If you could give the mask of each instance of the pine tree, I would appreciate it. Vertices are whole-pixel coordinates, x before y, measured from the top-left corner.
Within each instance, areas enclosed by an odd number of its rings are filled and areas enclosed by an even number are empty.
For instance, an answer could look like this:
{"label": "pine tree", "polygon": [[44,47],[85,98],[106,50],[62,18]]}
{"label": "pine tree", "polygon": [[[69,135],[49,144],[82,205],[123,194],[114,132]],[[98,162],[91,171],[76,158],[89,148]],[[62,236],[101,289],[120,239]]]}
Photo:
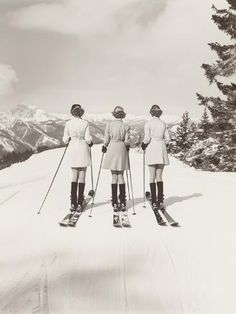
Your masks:
{"label": "pine tree", "polygon": [[181,121],[179,126],[176,131],[176,139],[175,137],[176,144],[179,149],[184,151],[188,150],[191,146],[192,144],[190,139],[191,137],[191,126],[189,114],[187,111],[182,115],[182,121]]}
{"label": "pine tree", "polygon": [[199,127],[202,131],[202,133],[200,137],[202,139],[207,139],[209,136],[210,131],[211,127],[211,125],[207,111],[207,109],[205,106],[204,109],[201,120],[199,124]]}
{"label": "pine tree", "polygon": [[[204,157],[205,162],[209,162],[205,169],[213,170],[232,171],[236,170],[234,159],[236,152],[236,84],[232,82],[227,84],[219,81],[220,77],[225,78],[229,81],[231,77],[236,71],[236,0],[226,0],[229,5],[228,9],[218,9],[213,5],[214,14],[212,15],[212,19],[219,29],[228,35],[230,39],[229,43],[224,45],[217,42],[209,43],[210,48],[217,54],[218,59],[212,64],[203,64],[202,67],[205,71],[205,75],[211,84],[215,84],[219,90],[223,95],[222,97],[205,97],[198,93],[197,96],[200,101],[200,105],[204,105],[210,111],[213,121],[210,126],[214,132],[211,133],[211,140],[208,144],[208,155]],[[209,161],[211,159],[215,161],[213,167]],[[211,147],[211,155],[210,152],[210,145]]]}
{"label": "pine tree", "polygon": [[221,132],[227,131],[235,129],[236,123],[236,84],[232,83],[227,85],[218,81],[218,77],[230,77],[236,70],[236,0],[227,0],[229,4],[229,9],[217,9],[213,4],[212,8],[216,13],[212,15],[212,19],[219,29],[229,35],[231,40],[231,43],[227,45],[222,45],[217,42],[213,43],[208,43],[211,49],[216,52],[218,59],[214,64],[203,64],[202,67],[205,70],[205,74],[210,83],[215,83],[220,91],[225,95],[225,99],[218,97],[205,97],[197,93],[197,96],[200,101],[200,105],[205,105],[209,110],[215,123],[216,128]]}

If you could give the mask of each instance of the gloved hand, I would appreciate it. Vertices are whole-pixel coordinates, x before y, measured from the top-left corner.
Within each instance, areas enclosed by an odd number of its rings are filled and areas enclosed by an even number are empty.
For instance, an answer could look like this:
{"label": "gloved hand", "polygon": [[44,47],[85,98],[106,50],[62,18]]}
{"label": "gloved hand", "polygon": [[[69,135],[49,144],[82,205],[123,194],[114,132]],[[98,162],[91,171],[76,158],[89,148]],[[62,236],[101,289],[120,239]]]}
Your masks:
{"label": "gloved hand", "polygon": [[128,153],[130,149],[130,147],[129,143],[127,146],[126,144],[126,149]]}
{"label": "gloved hand", "polygon": [[90,147],[92,147],[94,145],[92,141],[91,142],[91,143],[87,145]]}
{"label": "gloved hand", "polygon": [[142,142],[141,147],[143,151],[147,149],[145,148],[149,145],[144,143],[144,142]]}
{"label": "gloved hand", "polygon": [[69,137],[68,142],[66,144],[67,148],[68,147],[71,140],[71,137]]}
{"label": "gloved hand", "polygon": [[106,153],[107,151],[107,147],[103,145],[102,148],[102,153]]}

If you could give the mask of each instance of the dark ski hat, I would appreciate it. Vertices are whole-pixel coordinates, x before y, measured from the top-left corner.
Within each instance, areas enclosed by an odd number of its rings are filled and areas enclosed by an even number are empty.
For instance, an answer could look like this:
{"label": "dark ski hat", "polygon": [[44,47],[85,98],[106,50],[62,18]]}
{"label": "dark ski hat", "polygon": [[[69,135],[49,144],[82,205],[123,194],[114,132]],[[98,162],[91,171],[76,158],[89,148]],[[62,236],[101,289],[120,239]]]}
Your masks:
{"label": "dark ski hat", "polygon": [[162,115],[162,111],[158,105],[155,104],[151,107],[150,112],[150,113],[152,116],[159,117]]}
{"label": "dark ski hat", "polygon": [[80,104],[73,104],[71,108],[71,114],[76,117],[80,117],[84,114],[84,110],[81,106]]}

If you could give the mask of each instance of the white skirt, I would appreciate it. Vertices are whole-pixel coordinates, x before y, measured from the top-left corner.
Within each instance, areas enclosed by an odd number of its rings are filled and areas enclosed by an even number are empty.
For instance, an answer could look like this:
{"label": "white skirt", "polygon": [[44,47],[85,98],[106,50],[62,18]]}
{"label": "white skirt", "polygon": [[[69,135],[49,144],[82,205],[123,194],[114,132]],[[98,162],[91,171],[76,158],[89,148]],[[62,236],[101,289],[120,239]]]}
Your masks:
{"label": "white skirt", "polygon": [[90,151],[89,147],[87,143],[84,139],[72,138],[69,144],[68,151],[68,155],[69,163],[72,168],[78,168],[87,167],[91,165]]}
{"label": "white skirt", "polygon": [[169,160],[165,142],[161,139],[152,139],[146,149],[146,163],[147,165],[151,165],[160,164],[169,165]]}

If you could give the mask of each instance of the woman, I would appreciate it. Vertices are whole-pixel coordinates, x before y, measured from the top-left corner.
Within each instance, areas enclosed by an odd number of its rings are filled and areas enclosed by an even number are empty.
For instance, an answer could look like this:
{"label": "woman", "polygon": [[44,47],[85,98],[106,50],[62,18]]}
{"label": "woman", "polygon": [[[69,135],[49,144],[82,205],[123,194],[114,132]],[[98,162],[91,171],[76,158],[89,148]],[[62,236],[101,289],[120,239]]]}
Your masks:
{"label": "woman", "polygon": [[[90,153],[90,149],[93,145],[92,138],[90,134],[89,128],[88,121],[82,119],[84,112],[83,108],[78,104],[74,104],[71,108],[72,119],[66,122],[63,139],[64,143],[69,145],[68,148],[68,152],[70,160],[70,164],[72,171],[71,194],[71,211],[77,210],[77,211],[81,210],[84,198],[85,178],[87,168],[91,163]],[[78,189],[78,195],[76,194]]]}
{"label": "woman", "polygon": [[112,180],[111,186],[112,196],[112,205],[115,212],[119,211],[118,210],[118,199],[117,195],[118,185],[119,183],[119,198],[122,211],[126,211],[126,190],[124,178],[124,170],[129,170],[129,160],[128,153],[130,145],[129,144],[129,133],[130,129],[128,125],[121,120],[124,119],[126,115],[123,108],[119,106],[116,106],[112,113],[115,119],[115,120],[107,124],[105,132],[104,144],[102,148],[102,152],[106,154],[102,168],[111,170]]}
{"label": "woman", "polygon": [[[160,118],[162,111],[158,105],[153,105],[150,110],[150,112],[152,119],[147,122],[144,129],[145,133],[143,142],[141,145],[142,149],[146,151],[146,163],[149,167],[150,179],[150,184],[151,198],[153,209],[162,208],[163,206],[163,183],[162,176],[165,165],[169,165],[169,161],[166,147],[165,140],[169,140],[169,135],[166,124]],[[158,197],[156,195],[156,187],[157,185]]]}

